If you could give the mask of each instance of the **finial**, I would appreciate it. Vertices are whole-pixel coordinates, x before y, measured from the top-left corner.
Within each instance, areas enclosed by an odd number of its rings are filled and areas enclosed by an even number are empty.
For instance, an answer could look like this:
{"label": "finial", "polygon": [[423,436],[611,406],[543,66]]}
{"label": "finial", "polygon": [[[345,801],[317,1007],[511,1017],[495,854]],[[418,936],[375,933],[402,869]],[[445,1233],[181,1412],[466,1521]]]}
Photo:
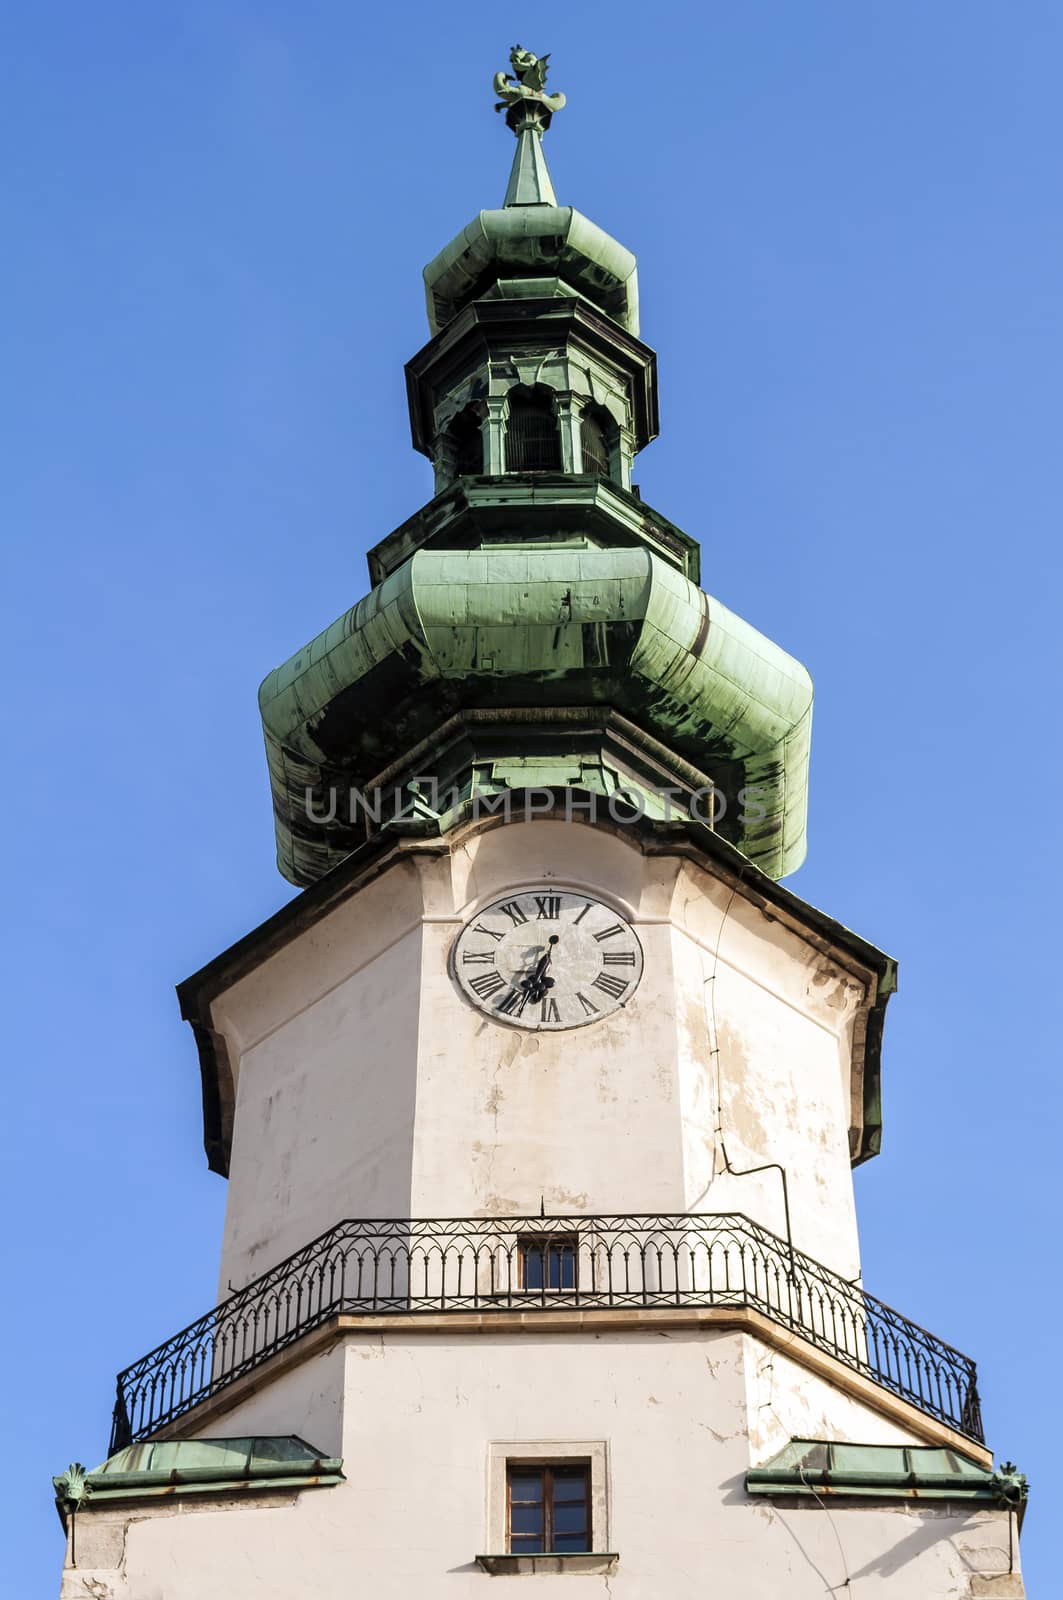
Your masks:
{"label": "finial", "polygon": [[497,72],[493,81],[498,101],[496,111],[505,110],[507,124],[517,136],[518,143],[504,203],[505,207],[521,205],[556,205],[557,201],[542,149],[542,133],[549,127],[553,114],[563,108],[567,98],[561,93],[549,95],[545,91],[549,54],[539,58],[518,44],[510,52],[511,73]]}

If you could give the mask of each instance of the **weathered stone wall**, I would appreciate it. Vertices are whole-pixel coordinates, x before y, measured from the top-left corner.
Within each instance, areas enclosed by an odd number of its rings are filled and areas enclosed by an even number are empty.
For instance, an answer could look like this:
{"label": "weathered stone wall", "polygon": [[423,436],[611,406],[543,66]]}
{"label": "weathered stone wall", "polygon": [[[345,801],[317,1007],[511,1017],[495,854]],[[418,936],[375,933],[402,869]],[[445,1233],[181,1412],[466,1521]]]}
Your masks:
{"label": "weathered stone wall", "polygon": [[[215,1436],[292,1430],[326,1451],[341,1438],[346,1483],[281,1499],[159,1503],[83,1513],[78,1521],[79,1569],[65,1573],[63,1600],[289,1600],[298,1595],[371,1594],[381,1600],[482,1594],[485,1577],[473,1560],[497,1539],[497,1444],[530,1456],[576,1440],[594,1447],[601,1481],[594,1546],[619,1555],[613,1573],[583,1578],[579,1593],[631,1600],[703,1600],[708,1592],[746,1600],[821,1600],[825,1593],[924,1600],[1022,1592],[1018,1577],[1007,1578],[1008,1532],[1005,1512],[947,1502],[765,1501],[745,1494],[744,1472],[769,1458],[794,1433],[875,1444],[912,1441],[905,1429],[739,1331],[643,1330],[628,1334],[350,1335],[329,1356],[307,1362],[205,1430]],[[572,1574],[538,1578],[539,1592],[555,1594]]]}
{"label": "weathered stone wall", "polygon": [[[449,854],[409,855],[213,1003],[215,1023],[225,1035],[237,1078],[237,1107],[220,1283],[240,1286],[344,1217],[498,1215],[546,1212],[741,1211],[781,1235],[784,1222],[780,1173],[735,1177],[726,1171],[780,1162],[787,1172],[795,1244],[849,1279],[860,1270],[848,1147],[850,1057],[856,1021],[871,999],[868,977],[842,970],[807,939],[692,861],[643,853],[632,836],[560,821],[538,821],[469,833]],[[448,970],[448,950],[465,919],[508,890],[540,882],[587,890],[631,917],[646,953],[642,984],[622,1011],[582,1029],[539,1035],[488,1020],[463,999]]]}

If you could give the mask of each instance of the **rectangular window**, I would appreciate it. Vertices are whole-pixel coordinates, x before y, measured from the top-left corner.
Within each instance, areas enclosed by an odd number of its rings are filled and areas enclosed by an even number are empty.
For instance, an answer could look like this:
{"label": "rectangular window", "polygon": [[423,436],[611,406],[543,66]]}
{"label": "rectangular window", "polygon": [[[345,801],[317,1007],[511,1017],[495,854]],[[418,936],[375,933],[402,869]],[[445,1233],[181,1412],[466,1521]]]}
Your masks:
{"label": "rectangular window", "polygon": [[537,1234],[521,1236],[518,1240],[519,1287],[525,1290],[569,1290],[577,1288],[578,1234]]}
{"label": "rectangular window", "polygon": [[592,1549],[589,1502],[589,1470],[586,1464],[557,1463],[552,1465],[511,1464],[507,1470],[507,1504],[508,1548],[514,1554],[588,1552]]}
{"label": "rectangular window", "polygon": [[[532,1558],[570,1555],[582,1561],[589,1555],[610,1550],[610,1512],[608,1496],[608,1444],[604,1441],[525,1437],[519,1440],[496,1440],[488,1444],[486,1558],[512,1562],[524,1554]],[[551,1237],[545,1233],[531,1240],[538,1248]]]}

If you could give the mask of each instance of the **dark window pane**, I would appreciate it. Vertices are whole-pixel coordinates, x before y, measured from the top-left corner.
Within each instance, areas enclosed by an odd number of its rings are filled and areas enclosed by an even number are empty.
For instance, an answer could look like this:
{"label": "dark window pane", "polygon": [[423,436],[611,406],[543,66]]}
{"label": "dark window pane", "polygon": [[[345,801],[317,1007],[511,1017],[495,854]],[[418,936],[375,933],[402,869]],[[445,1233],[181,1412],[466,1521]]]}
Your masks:
{"label": "dark window pane", "polygon": [[555,1537],[553,1548],[559,1552],[587,1551],[589,1547],[585,1533],[560,1535]]}
{"label": "dark window pane", "polygon": [[[589,1551],[592,1546],[588,1501],[589,1489],[589,1469],[584,1465],[559,1465],[535,1470],[515,1467],[508,1470],[509,1500],[509,1548],[516,1553],[566,1552]],[[551,1245],[547,1237],[541,1241],[542,1248],[530,1251],[548,1262],[551,1248],[561,1271],[561,1251]],[[522,1258],[526,1247],[521,1240]]]}
{"label": "dark window pane", "polygon": [[542,1501],[543,1477],[541,1472],[535,1473],[513,1473],[510,1477],[510,1493],[512,1501]]}
{"label": "dark window pane", "polygon": [[585,1495],[587,1475],[586,1468],[581,1467],[567,1469],[561,1468],[555,1468],[553,1472],[553,1479],[556,1492],[559,1498],[570,1499],[577,1495]]}
{"label": "dark window pane", "polygon": [[484,468],[483,455],[482,432],[479,417],[467,408],[455,418],[450,429],[450,437],[454,458],[454,470],[457,475],[472,475],[482,473]]}
{"label": "dark window pane", "polygon": [[573,1288],[575,1284],[575,1253],[573,1249],[564,1248],[552,1250],[550,1254],[550,1274],[549,1283],[551,1288]]}
{"label": "dark window pane", "polygon": [[609,449],[604,427],[600,419],[592,412],[588,411],[583,414],[581,425],[582,468],[584,473],[609,476]]}
{"label": "dark window pane", "polygon": [[555,1507],[554,1524],[555,1530],[559,1534],[585,1533],[586,1517],[585,1504],[581,1501],[577,1503],[565,1504],[558,1503]]}
{"label": "dark window pane", "polygon": [[524,1287],[531,1289],[541,1289],[544,1285],[544,1254],[541,1250],[529,1249],[524,1256]]}
{"label": "dark window pane", "polygon": [[530,1239],[520,1243],[522,1270],[522,1286],[527,1290],[558,1289],[574,1289],[577,1283],[577,1241],[569,1238],[553,1239],[546,1235],[541,1239]]}

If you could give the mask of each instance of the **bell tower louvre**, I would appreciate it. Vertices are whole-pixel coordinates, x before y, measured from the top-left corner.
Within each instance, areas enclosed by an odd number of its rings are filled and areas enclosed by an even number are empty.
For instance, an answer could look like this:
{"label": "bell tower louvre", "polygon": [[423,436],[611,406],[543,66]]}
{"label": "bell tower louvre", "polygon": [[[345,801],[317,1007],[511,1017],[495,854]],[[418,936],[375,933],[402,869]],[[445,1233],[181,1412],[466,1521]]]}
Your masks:
{"label": "bell tower louvre", "polygon": [[119,1373],[108,1459],[54,1480],[67,1540],[63,1598],[480,1595],[490,1579],[533,1575],[549,1590],[577,1575],[614,1600],[740,1596],[1022,1596],[1018,1549],[1026,1480],[985,1443],[974,1362],[865,1289],[851,1171],[879,1151],[881,1045],[895,961],[781,884],[804,858],[813,685],[800,663],[702,589],[700,546],[632,486],[634,457],[658,434],[656,357],[641,337],[636,257],[554,192],[542,141],[566,97],[547,88],[548,60],[516,45],[493,91],[517,145],[502,207],[479,212],[424,269],[429,339],[405,367],[412,442],[433,463],[435,496],[369,551],[369,593],[265,678],[259,694],[281,871],[301,895],[178,988],[199,1052],[207,1160],[229,1182],[217,1305]]}

